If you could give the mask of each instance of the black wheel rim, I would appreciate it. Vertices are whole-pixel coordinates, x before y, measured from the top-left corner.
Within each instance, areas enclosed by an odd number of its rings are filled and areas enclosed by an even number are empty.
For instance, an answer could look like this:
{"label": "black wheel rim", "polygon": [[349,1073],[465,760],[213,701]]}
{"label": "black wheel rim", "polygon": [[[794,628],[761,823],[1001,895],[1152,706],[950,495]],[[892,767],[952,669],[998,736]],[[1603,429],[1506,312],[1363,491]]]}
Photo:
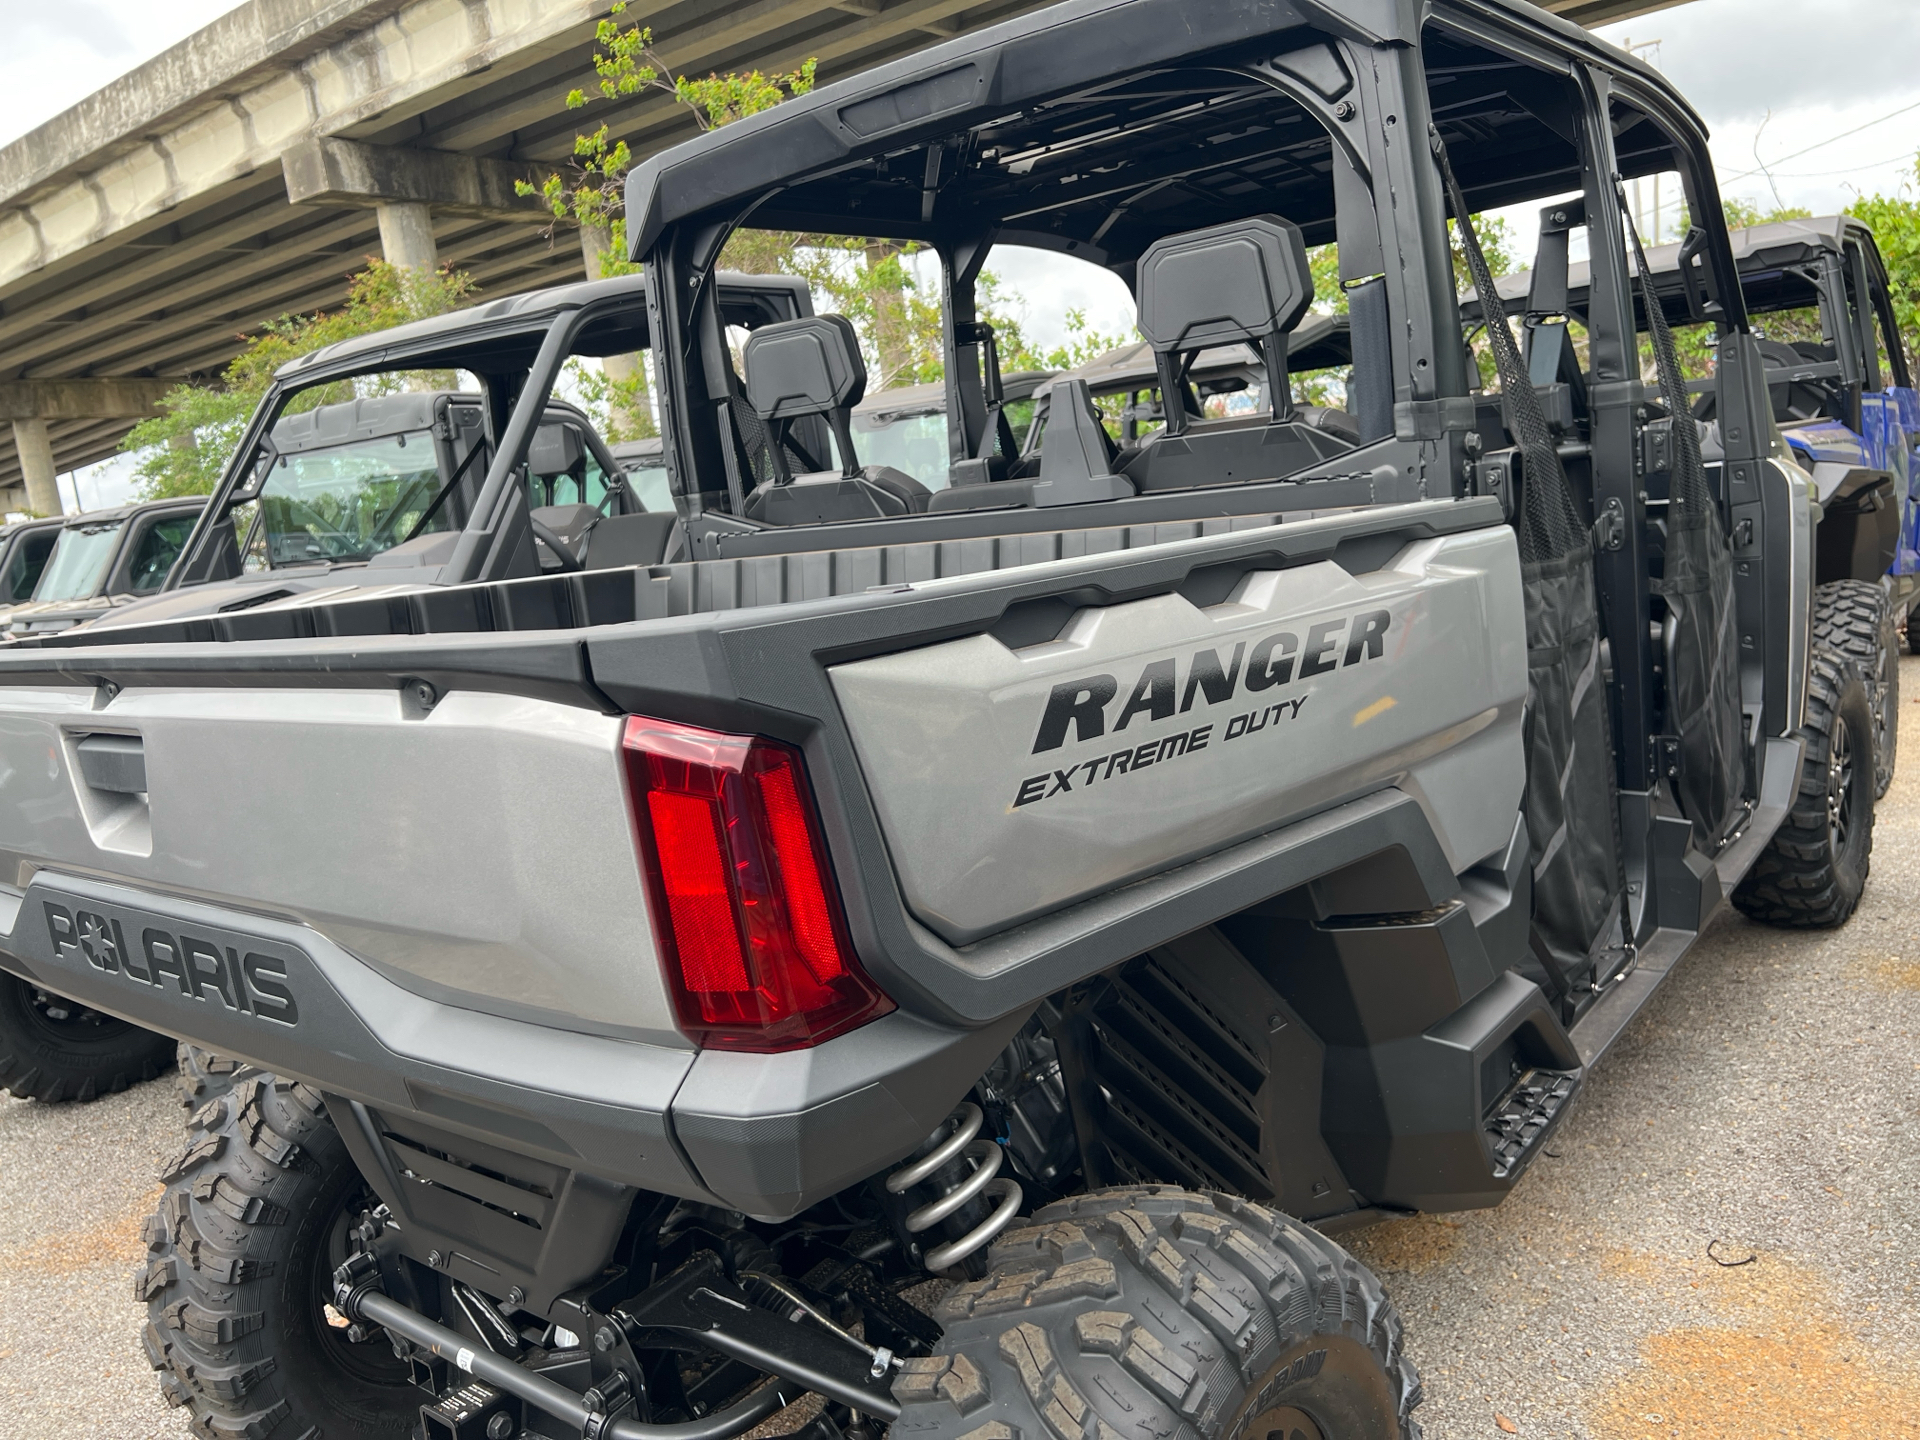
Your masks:
{"label": "black wheel rim", "polygon": [[1325,1434],[1315,1421],[1303,1411],[1289,1406],[1283,1406],[1256,1417],[1255,1422],[1247,1428],[1248,1440],[1327,1440]]}
{"label": "black wheel rim", "polygon": [[1897,687],[1899,658],[1897,649],[1888,636],[1889,642],[1881,647],[1881,674],[1875,699],[1876,753],[1876,764],[1884,769],[1884,757],[1891,754],[1897,737],[1898,717]]}
{"label": "black wheel rim", "polygon": [[1844,718],[1838,716],[1829,739],[1828,756],[1827,818],[1830,844],[1835,855],[1844,854],[1853,828],[1853,777],[1854,761],[1851,728]]}
{"label": "black wheel rim", "polygon": [[49,1039],[60,1045],[89,1047],[115,1041],[134,1028],[125,1022],[39,988],[24,980],[18,980],[24,1009],[32,1025]]}
{"label": "black wheel rim", "polygon": [[319,1352],[351,1382],[362,1385],[393,1387],[410,1385],[410,1367],[394,1355],[385,1333],[374,1328],[365,1340],[355,1342],[331,1305],[334,1272],[348,1257],[353,1230],[367,1211],[379,1203],[372,1191],[361,1183],[349,1186],[325,1231],[325,1242],[315,1247],[311,1290],[313,1314],[312,1321]]}

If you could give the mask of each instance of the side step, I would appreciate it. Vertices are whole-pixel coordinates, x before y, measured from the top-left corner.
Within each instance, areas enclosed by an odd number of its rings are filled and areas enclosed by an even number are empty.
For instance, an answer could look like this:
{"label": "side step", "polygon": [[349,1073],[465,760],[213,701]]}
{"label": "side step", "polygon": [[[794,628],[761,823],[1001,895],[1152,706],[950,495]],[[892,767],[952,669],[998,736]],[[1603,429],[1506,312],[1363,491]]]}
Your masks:
{"label": "side step", "polygon": [[1493,1158],[1495,1178],[1504,1180],[1522,1170],[1554,1128],[1580,1081],[1580,1073],[1539,1069],[1524,1072],[1486,1119],[1484,1127]]}
{"label": "side step", "polygon": [[1694,931],[1660,927],[1640,951],[1633,968],[1606,990],[1568,1032],[1577,1048],[1583,1067],[1590,1067],[1606,1053],[1666,979],[1698,935]]}

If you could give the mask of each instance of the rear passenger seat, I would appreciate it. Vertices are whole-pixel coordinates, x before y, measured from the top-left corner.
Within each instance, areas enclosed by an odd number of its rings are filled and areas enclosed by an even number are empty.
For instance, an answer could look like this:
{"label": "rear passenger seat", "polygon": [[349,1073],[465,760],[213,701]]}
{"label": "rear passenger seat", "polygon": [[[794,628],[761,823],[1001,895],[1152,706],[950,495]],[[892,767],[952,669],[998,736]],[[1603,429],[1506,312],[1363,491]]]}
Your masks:
{"label": "rear passenger seat", "polygon": [[[1069,385],[1055,387],[1054,410],[1042,438],[1040,476],[957,486],[935,494],[929,508],[937,512],[1045,504],[1044,491],[1077,477],[1076,500],[1276,480],[1359,446],[1359,422],[1344,410],[1294,405],[1287,367],[1287,338],[1306,313],[1313,291],[1303,238],[1296,225],[1275,216],[1264,216],[1161,239],[1138,262],[1139,326],[1155,353],[1166,427],[1137,446],[1117,451],[1102,427],[1067,413]],[[1188,405],[1188,372],[1195,357],[1207,349],[1244,342],[1253,344],[1265,361],[1269,413],[1216,418],[1195,415]]]}
{"label": "rear passenger seat", "polygon": [[[1138,264],[1139,326],[1155,354],[1167,423],[1122,462],[1121,471],[1142,493],[1276,479],[1351,449],[1358,441],[1358,429],[1344,412],[1294,406],[1287,366],[1287,336],[1305,315],[1314,293],[1303,237],[1297,226],[1277,216],[1262,216],[1158,240]],[[1187,367],[1202,350],[1241,342],[1253,344],[1265,360],[1270,414],[1216,418],[1195,417],[1184,403]]]}

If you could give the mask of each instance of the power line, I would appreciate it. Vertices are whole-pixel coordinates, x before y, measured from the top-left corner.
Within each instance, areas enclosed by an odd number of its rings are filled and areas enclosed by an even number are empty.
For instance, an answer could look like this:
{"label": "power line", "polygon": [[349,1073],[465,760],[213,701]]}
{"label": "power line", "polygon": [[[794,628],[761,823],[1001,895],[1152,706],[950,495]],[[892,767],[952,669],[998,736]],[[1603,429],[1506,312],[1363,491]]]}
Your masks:
{"label": "power line", "polygon": [[1920,109],[1920,101],[1907,106],[1835,136],[1781,157],[1770,163],[1721,179],[1724,184],[1765,173],[1770,167],[1800,157],[1857,134],[1904,114]]}
{"label": "power line", "polygon": [[1830,171],[1818,172],[1791,172],[1771,171],[1775,178],[1797,179],[1826,178],[1836,175],[1844,175],[1877,168],[1899,162],[1910,162],[1915,158],[1916,148],[1908,148],[1893,156],[1872,162],[1857,162]]}

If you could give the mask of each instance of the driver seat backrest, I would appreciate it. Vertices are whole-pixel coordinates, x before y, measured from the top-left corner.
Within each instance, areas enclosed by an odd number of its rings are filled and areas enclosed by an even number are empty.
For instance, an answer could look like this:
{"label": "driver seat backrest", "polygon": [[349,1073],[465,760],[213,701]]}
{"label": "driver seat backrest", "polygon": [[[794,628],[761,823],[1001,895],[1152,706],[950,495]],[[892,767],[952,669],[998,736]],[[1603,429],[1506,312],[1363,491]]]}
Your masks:
{"label": "driver seat backrest", "polygon": [[[1796,424],[1822,418],[1839,418],[1832,414],[1832,402],[1817,382],[1779,378],[1770,373],[1767,378],[1769,398],[1777,424]],[[1810,358],[1795,344],[1760,337],[1755,343],[1767,372],[1792,371],[1823,363],[1821,359]]]}
{"label": "driver seat backrest", "polygon": [[[851,412],[864,396],[868,376],[853,327],[843,315],[827,314],[767,325],[753,331],[742,348],[743,386],[748,404],[769,429],[773,474],[756,486],[746,500],[746,518],[774,524],[796,524],[877,518],[925,511],[931,493],[920,482],[891,467],[860,466],[852,439]],[[825,468],[831,456],[809,456],[822,469],[796,477],[788,463],[788,452],[806,454],[793,445],[794,423],[815,416],[825,418],[842,460],[838,472]]]}
{"label": "driver seat backrest", "polygon": [[[1301,423],[1292,398],[1287,359],[1289,336],[1311,304],[1313,286],[1301,230],[1277,216],[1263,215],[1160,239],[1144,253],[1137,265],[1139,328],[1155,354],[1166,427],[1124,462],[1124,472],[1141,492],[1274,479],[1352,447],[1330,432]],[[1239,343],[1253,344],[1263,358],[1270,416],[1209,419],[1193,413],[1188,374],[1194,358],[1204,350]]]}

